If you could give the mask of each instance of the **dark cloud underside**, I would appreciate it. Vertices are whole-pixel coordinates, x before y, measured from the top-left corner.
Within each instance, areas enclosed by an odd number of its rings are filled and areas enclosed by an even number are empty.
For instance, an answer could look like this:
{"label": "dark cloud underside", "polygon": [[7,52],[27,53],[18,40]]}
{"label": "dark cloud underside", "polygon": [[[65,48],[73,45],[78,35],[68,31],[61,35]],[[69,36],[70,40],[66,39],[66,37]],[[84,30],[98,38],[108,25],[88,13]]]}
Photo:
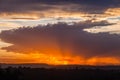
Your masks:
{"label": "dark cloud underside", "polygon": [[85,28],[96,26],[103,26],[112,25],[105,21],[98,22],[86,21],[84,22],[74,23],[73,25],[69,25],[65,23],[61,23],[50,25],[52,24],[49,24],[45,26],[41,26],[41,25],[31,28],[29,27],[25,28],[25,27],[12,30],[1,31],[3,32],[0,35],[1,40],[5,42],[13,44],[12,46],[2,48],[8,51],[22,53],[31,53],[37,52],[47,54],[67,54],[78,55],[86,57],[112,56],[120,56],[120,36],[118,35],[116,35],[105,33],[91,34],[84,31],[82,30]]}
{"label": "dark cloud underside", "polygon": [[103,14],[107,9],[112,8],[120,8],[120,0],[0,0],[0,12],[5,12],[9,13],[7,12],[20,13],[24,13],[34,11],[44,11],[54,9],[54,10],[59,9],[63,10],[61,11],[74,12],[72,11],[77,12],[89,13],[96,14]]}

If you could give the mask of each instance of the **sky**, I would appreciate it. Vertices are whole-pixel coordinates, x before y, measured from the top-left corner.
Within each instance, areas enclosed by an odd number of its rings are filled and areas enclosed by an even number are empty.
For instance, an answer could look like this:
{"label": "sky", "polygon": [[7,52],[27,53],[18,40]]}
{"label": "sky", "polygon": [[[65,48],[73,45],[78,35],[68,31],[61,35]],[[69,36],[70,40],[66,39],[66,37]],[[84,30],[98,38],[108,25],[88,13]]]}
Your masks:
{"label": "sky", "polygon": [[120,65],[120,0],[0,0],[0,63],[10,63],[14,64],[25,63],[43,63],[57,65],[61,64],[64,65],[70,64],[91,65]]}

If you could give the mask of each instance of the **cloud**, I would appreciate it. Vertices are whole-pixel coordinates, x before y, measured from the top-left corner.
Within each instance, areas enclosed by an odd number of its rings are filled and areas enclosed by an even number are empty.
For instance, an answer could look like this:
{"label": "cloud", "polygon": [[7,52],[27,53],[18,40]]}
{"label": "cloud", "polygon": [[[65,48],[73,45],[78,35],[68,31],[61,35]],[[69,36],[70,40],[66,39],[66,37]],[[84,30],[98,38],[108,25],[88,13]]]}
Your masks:
{"label": "cloud", "polygon": [[39,25],[35,27],[24,27],[16,29],[3,31],[1,32],[0,37],[2,41],[13,44],[13,45],[6,47],[1,48],[11,52],[23,53],[27,54],[32,53],[36,53],[50,54],[57,55],[59,54],[64,55],[68,54],[73,55],[77,55],[82,56],[88,58],[94,57],[111,56],[119,56],[120,54],[120,36],[118,35],[111,34],[107,33],[103,33],[93,34],[83,31],[83,29],[95,26],[102,26],[113,25],[107,22],[108,21],[93,22],[90,20],[86,21],[70,24],[65,23],[49,24],[45,26]]}
{"label": "cloud", "polygon": [[18,14],[23,13],[21,14],[30,13],[32,12],[33,13],[41,14],[42,18],[43,17],[45,16],[43,12],[51,11],[52,13],[56,13],[58,14],[64,12],[73,13],[77,12],[78,13],[95,14],[105,14],[103,13],[109,9],[114,8],[120,8],[120,1],[118,0],[0,0],[0,13],[7,13],[9,15],[12,13],[16,13]]}
{"label": "cloud", "polygon": [[83,30],[91,33],[98,33],[107,32],[111,34],[118,34],[119,36],[120,32],[120,26],[118,25],[120,25],[119,21],[117,21],[119,22],[114,25],[109,26],[105,26],[99,27],[101,26],[97,26],[90,28],[85,29]]}

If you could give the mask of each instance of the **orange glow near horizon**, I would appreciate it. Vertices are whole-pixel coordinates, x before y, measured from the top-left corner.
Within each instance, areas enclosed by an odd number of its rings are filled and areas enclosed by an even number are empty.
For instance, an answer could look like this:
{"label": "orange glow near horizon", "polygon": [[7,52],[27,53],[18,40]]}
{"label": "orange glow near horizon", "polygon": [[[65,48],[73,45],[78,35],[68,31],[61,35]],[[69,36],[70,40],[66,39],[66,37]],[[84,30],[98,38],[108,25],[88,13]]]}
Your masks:
{"label": "orange glow near horizon", "polygon": [[114,57],[100,57],[86,58],[86,59],[82,57],[78,56],[66,55],[58,55],[42,54],[37,53],[33,54],[17,54],[19,53],[8,56],[2,58],[0,55],[1,58],[0,61],[4,61],[1,63],[6,63],[10,64],[8,63],[12,64],[10,63],[15,64],[30,63],[39,63],[37,64],[42,63],[53,65],[118,65],[120,64],[119,60]]}
{"label": "orange glow near horizon", "polygon": [[69,55],[65,56],[59,56],[61,55],[57,56],[51,56],[47,55],[49,56],[42,54],[35,54],[33,55],[35,59],[35,56],[37,58],[36,61],[44,63],[42,62],[46,62],[47,64],[58,65],[68,65],[72,64],[83,65],[109,65],[113,64],[111,65],[116,65],[120,63],[119,60],[115,59],[117,58],[111,57],[102,57],[98,58],[100,57],[95,57],[86,59],[82,57],[78,56],[67,56]]}

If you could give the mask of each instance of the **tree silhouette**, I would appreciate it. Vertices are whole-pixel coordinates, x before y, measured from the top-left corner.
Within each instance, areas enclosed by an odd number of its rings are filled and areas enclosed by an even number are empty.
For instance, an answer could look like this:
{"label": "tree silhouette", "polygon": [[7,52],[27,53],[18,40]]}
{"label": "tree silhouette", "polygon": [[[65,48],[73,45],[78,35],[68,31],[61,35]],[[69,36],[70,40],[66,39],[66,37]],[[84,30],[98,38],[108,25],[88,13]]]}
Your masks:
{"label": "tree silhouette", "polygon": [[85,67],[81,68],[77,67],[71,68],[48,68],[50,69],[46,68],[38,68],[22,67],[15,68],[11,67],[7,67],[9,68],[0,68],[0,80],[119,80],[120,78],[120,68],[118,69],[105,69],[103,67],[103,69],[95,67],[97,68],[90,67],[92,68],[83,68]]}

